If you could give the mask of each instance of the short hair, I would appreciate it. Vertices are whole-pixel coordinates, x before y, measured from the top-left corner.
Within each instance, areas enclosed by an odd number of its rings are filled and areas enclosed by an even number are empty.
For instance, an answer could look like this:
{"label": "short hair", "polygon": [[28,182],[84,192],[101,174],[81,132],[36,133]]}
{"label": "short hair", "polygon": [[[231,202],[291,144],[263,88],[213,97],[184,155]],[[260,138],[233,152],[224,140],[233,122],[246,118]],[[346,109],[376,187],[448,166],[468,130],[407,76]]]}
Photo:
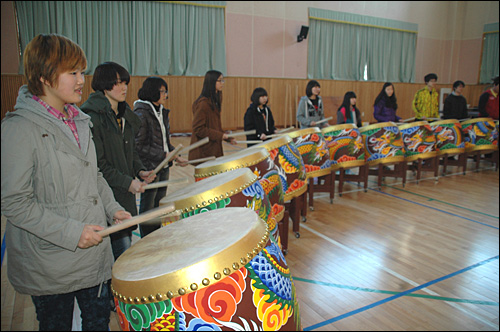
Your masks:
{"label": "short hair", "polygon": [[424,78],[425,83],[427,83],[433,79],[435,79],[437,81],[438,78],[436,74],[432,73],[428,73],[430,74],[427,74]]}
{"label": "short hair", "polygon": [[453,85],[453,90],[454,90],[460,86],[461,86],[465,87],[465,83],[463,81],[459,80],[458,80],[454,82]]}
{"label": "short hair", "polygon": [[253,104],[258,105],[260,104],[260,97],[264,96],[268,96],[268,95],[267,91],[263,88],[261,87],[257,87],[253,92],[250,99]]}
{"label": "short hair", "polygon": [[138,99],[151,102],[157,102],[160,98],[160,91],[161,87],[165,87],[168,92],[168,86],[165,80],[159,77],[151,76],[146,79],[143,83],[142,87],[138,90]]}
{"label": "short hair", "polygon": [[493,84],[495,85],[499,85],[499,76],[496,76],[496,77],[491,80],[493,80]]}
{"label": "short hair", "polygon": [[85,70],[87,66],[87,59],[81,47],[66,37],[55,34],[39,34],[28,43],[24,52],[23,57],[24,74],[28,83],[28,90],[34,95],[44,95],[44,86],[40,79],[42,78],[48,82],[51,86],[57,87],[58,81],[60,74],[77,69]]}
{"label": "short hair", "polygon": [[112,90],[116,83],[117,85],[118,79],[123,82],[124,81],[127,85],[130,81],[130,74],[125,68],[118,64],[114,62],[104,62],[96,67],[92,80],[91,86],[94,91],[99,91]]}
{"label": "short hair", "polygon": [[315,80],[310,80],[312,81],[309,81],[306,87],[306,93],[307,97],[313,96],[312,95],[312,89],[315,87],[321,87],[319,83]]}

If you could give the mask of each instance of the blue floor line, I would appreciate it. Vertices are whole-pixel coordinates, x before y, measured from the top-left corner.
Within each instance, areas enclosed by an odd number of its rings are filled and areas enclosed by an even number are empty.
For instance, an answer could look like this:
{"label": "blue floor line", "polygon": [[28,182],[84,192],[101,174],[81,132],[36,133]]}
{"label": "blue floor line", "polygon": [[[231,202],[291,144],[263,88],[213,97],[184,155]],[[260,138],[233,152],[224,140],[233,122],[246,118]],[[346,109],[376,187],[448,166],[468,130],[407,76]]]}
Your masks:
{"label": "blue floor line", "polygon": [[386,303],[422,289],[465,272],[488,263],[495,260],[498,260],[499,256],[498,255],[478,263],[442,277],[436,279],[423,284],[419,286],[400,293],[398,294],[357,309],[347,313],[332,318],[320,323],[307,327],[302,330],[306,331],[310,331],[338,321],[342,319],[346,318]]}

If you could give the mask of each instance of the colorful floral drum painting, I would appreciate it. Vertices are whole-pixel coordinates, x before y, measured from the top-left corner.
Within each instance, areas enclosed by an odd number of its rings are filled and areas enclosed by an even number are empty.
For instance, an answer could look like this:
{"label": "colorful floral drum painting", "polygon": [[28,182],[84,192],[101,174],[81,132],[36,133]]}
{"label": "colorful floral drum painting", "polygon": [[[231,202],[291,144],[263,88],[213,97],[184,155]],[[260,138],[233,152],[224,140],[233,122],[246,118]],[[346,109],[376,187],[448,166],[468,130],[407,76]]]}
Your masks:
{"label": "colorful floral drum painting", "polygon": [[331,173],[331,161],[330,163],[328,148],[326,142],[320,129],[316,127],[308,128],[297,130],[288,134],[293,140],[298,150],[302,157],[306,171],[307,178],[312,178],[327,175]]}
{"label": "colorful floral drum painting", "polygon": [[436,121],[431,123],[430,125],[435,135],[436,139],[436,147],[439,155],[445,154],[450,155],[457,154],[465,152],[465,143],[462,132],[461,125],[459,121],[455,119],[448,119],[446,120]]}
{"label": "colorful floral drum painting", "polygon": [[491,150],[498,150],[498,127],[493,119],[489,118],[476,118],[462,122],[462,130],[464,135],[465,141],[465,145],[466,151]]}
{"label": "colorful floral drum painting", "polygon": [[293,280],[284,256],[267,228],[267,223],[247,208],[227,208],[196,215],[162,227],[140,240],[118,258],[113,267],[111,285],[117,312],[122,330],[213,331],[297,331],[302,330],[301,326],[298,301]]}
{"label": "colorful floral drum painting", "polygon": [[[260,217],[268,223],[270,232],[280,244],[280,239],[276,219],[270,201],[256,175],[248,168],[241,168],[212,176],[191,184],[172,193],[168,193],[160,202],[160,206],[174,203],[177,212],[180,212],[181,219],[212,210],[230,207],[245,207],[255,211]],[[162,224],[165,225],[178,220],[179,218],[172,220],[167,217],[162,217]]]}
{"label": "colorful floral drum painting", "polygon": [[405,159],[410,162],[419,159],[427,159],[435,157],[437,155],[436,142],[436,137],[433,130],[427,121],[419,121],[399,126],[402,136],[405,149]]}
{"label": "colorful floral drum painting", "polygon": [[380,164],[388,164],[401,162],[405,160],[404,151],[405,153],[404,145],[401,133],[397,125],[393,122],[384,122],[361,127],[359,130],[363,137],[363,143],[365,151],[365,161],[368,166],[372,166]]}
{"label": "colorful floral drum painting", "polygon": [[280,178],[278,169],[266,148],[256,148],[254,149],[246,149],[208,161],[196,166],[194,175],[195,181],[199,181],[208,177],[212,176],[236,169],[248,167],[257,176],[259,181],[263,188],[265,193],[268,197],[275,217],[277,222],[281,221],[283,217],[285,208],[284,203],[284,194],[282,181],[287,181]]}
{"label": "colorful floral drum painting", "polygon": [[288,201],[303,194],[303,193],[307,191],[307,175],[303,159],[291,137],[287,135],[283,135],[253,146],[248,149],[261,148],[265,148],[270,154],[271,158],[278,169],[279,174],[282,180],[284,195],[284,200]]}
{"label": "colorful floral drum painting", "polygon": [[343,168],[359,167],[365,164],[365,153],[362,136],[358,128],[355,124],[341,124],[332,126],[321,129],[328,146],[332,170]]}

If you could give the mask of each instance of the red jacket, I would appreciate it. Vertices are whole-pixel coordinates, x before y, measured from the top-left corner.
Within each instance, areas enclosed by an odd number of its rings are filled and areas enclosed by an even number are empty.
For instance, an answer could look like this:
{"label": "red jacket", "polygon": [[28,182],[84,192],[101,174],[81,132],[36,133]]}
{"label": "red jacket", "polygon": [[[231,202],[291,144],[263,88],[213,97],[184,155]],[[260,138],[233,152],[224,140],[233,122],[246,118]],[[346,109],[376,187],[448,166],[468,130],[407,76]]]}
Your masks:
{"label": "red jacket", "polygon": [[479,103],[478,107],[480,116],[483,117],[490,117],[496,120],[500,119],[499,118],[499,101],[498,94],[494,94],[491,88],[485,92],[480,96]]}

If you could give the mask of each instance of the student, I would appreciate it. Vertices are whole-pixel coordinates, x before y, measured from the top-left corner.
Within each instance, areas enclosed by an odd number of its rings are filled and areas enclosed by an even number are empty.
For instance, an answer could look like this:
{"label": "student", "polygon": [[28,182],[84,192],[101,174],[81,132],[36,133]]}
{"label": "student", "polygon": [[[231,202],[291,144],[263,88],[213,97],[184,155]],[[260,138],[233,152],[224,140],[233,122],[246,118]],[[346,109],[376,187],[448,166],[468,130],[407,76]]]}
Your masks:
{"label": "student", "polygon": [[212,156],[218,157],[223,156],[223,152],[222,141],[225,140],[236,146],[237,143],[234,138],[230,138],[222,129],[221,118],[222,92],[224,81],[222,73],[215,70],[210,70],[205,75],[202,91],[200,95],[193,104],[192,109],[193,115],[191,145],[207,137],[209,138],[209,142],[199,147],[189,151],[189,161]]}
{"label": "student", "polygon": [[113,261],[109,237],[102,238],[97,232],[114,222],[119,223],[131,217],[114,199],[113,194],[106,181],[98,170],[96,151],[91,139],[90,118],[74,104],[81,101],[85,70],[87,63],[83,50],[75,43],[62,35],[37,35],[27,46],[22,57],[27,84],[20,88],[14,112],[8,112],[1,124],[1,199],[2,213],[7,219],[5,234],[7,253],[7,268],[9,281],[18,293],[31,295],[35,307],[40,330],[71,330],[75,297],[81,309],[83,330],[108,330],[110,314],[110,296],[107,284],[111,278],[111,268]]}
{"label": "student", "polygon": [[499,118],[499,101],[498,97],[499,89],[499,75],[493,79],[493,87],[489,89],[480,96],[478,107],[480,117],[489,117],[498,120]]}
{"label": "student", "polygon": [[361,127],[362,125],[361,115],[359,110],[356,106],[356,93],[350,91],[345,94],[344,99],[342,104],[339,108],[337,112],[337,124],[354,123],[357,127]]}
{"label": "student", "polygon": [[[267,92],[264,88],[260,87],[254,90],[250,98],[251,102],[244,116],[244,131],[252,130],[256,129],[256,134],[251,135],[247,135],[247,140],[266,140],[268,135],[274,134],[276,130],[272,113],[270,109],[267,105],[268,101],[268,96]],[[249,147],[256,144],[248,143],[246,147]]]}
{"label": "student", "polygon": [[306,96],[303,96],[300,100],[297,112],[297,121],[299,122],[300,128],[319,127],[321,128],[329,126],[328,122],[324,122],[319,124],[316,122],[323,120],[325,118],[324,115],[323,103],[321,97],[319,96],[320,92],[320,84],[316,80],[312,80],[307,83],[306,89]]}
{"label": "student", "polygon": [[[170,129],[169,116],[170,110],[164,107],[168,98],[168,86],[165,80],[159,77],[148,77],[144,82],[138,93],[138,99],[134,103],[134,113],[141,119],[141,125],[135,137],[136,147],[137,152],[141,160],[147,169],[155,169],[167,156],[167,155],[176,148],[170,143]],[[159,207],[160,200],[166,195],[167,186],[148,190],[141,194],[140,209],[140,213],[143,213],[154,208]],[[160,228],[160,224],[154,225],[139,224],[141,238]],[[169,180],[169,169],[174,163],[170,162],[167,167],[160,170],[157,174],[154,182]],[[176,159],[180,166],[187,166],[187,160],[178,156]]]}
{"label": "student", "polygon": [[401,122],[401,118],[395,114],[398,107],[397,103],[397,99],[395,93],[393,84],[387,81],[383,86],[382,90],[376,98],[374,104],[374,118],[379,122]]}
{"label": "student", "polygon": [[453,83],[453,89],[452,93],[448,95],[444,102],[443,113],[443,119],[464,119],[468,118],[467,102],[465,98],[462,94],[463,89],[465,86],[465,82],[458,80]]}
{"label": "student", "polygon": [[[135,136],[141,124],[139,117],[135,115],[125,101],[130,76],[127,70],[117,63],[111,62],[106,62],[97,66],[94,73],[91,86],[94,91],[80,108],[91,117],[93,126],[92,131],[98,159],[99,168],[112,190],[117,201],[133,216],[137,215],[136,194],[144,192],[144,186],[153,180],[154,176],[148,178],[152,171],[147,171],[140,159],[135,148]],[[132,236],[132,230],[138,227],[133,226],[110,235],[113,252],[115,260],[127,249],[131,246]],[[138,180],[136,176],[141,178],[145,182]]]}
{"label": "student", "polygon": [[413,100],[412,107],[415,113],[415,120],[426,120],[429,118],[439,118],[439,97],[435,87],[438,78],[436,74],[430,73],[425,76],[424,79],[426,86],[416,92]]}

